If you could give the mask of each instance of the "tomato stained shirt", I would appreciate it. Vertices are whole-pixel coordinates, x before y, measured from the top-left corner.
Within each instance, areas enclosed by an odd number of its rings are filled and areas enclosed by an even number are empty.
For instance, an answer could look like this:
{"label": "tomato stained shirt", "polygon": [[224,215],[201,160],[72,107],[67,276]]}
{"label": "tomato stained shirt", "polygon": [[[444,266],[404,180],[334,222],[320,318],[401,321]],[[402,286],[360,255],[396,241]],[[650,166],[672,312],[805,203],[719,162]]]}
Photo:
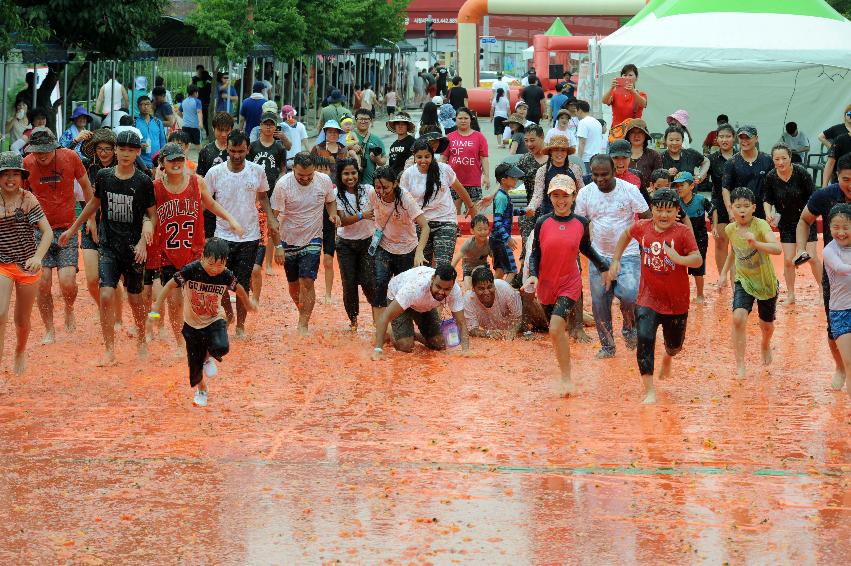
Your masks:
{"label": "tomato stained shirt", "polygon": [[237,287],[237,281],[232,271],[225,269],[219,274],[214,276],[207,273],[200,261],[194,261],[175,273],[174,280],[178,287],[183,289],[184,305],[184,317],[185,323],[194,328],[199,329],[205,328],[217,320],[224,319],[224,310],[221,303],[222,297],[226,291],[235,291]]}

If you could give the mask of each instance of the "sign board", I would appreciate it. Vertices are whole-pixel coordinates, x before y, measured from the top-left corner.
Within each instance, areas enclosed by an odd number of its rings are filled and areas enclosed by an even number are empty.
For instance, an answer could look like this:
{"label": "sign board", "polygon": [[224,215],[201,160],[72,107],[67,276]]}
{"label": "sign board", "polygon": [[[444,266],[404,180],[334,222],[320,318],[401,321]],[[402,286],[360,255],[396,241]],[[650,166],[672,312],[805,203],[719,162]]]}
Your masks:
{"label": "sign board", "polygon": [[492,44],[496,44],[497,41],[495,37],[491,36],[483,36],[479,38],[482,45]]}

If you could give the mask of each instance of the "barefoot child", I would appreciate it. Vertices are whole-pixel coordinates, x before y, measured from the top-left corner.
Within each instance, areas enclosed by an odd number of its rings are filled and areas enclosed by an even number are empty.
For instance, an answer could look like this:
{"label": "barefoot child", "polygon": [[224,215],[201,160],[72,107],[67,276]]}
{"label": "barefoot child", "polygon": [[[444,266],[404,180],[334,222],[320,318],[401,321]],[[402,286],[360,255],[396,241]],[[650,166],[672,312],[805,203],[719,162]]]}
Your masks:
{"label": "barefoot child", "polygon": [[524,172],[515,166],[503,163],[497,166],[495,172],[495,177],[499,185],[493,200],[493,228],[490,238],[490,242],[493,255],[494,269],[497,278],[512,281],[517,272],[517,268],[513,252],[518,248],[517,242],[511,237],[514,216],[525,215],[525,209],[519,209],[515,210],[508,192],[516,186],[517,180],[525,176]]}
{"label": "barefoot child", "polygon": [[[26,346],[31,326],[31,314],[41,276],[41,263],[53,240],[52,229],[36,197],[29,191],[23,190],[23,182],[30,173],[23,167],[23,160],[17,152],[2,152],[0,156],[0,193],[3,217],[0,221],[0,359],[2,359],[12,291],[15,290],[15,311],[14,316],[17,339],[13,368],[15,374],[22,375],[26,364]],[[36,247],[35,226],[41,231],[42,236]]]}
{"label": "barefoot child", "polygon": [[530,293],[536,292],[549,318],[549,334],[555,350],[561,376],[556,385],[557,394],[570,397],[575,391],[571,376],[568,325],[581,292],[582,282],[577,260],[581,251],[602,274],[608,270],[608,262],[601,257],[591,245],[589,223],[584,217],[573,214],[572,210],[577,190],[574,180],[566,175],[556,175],[549,184],[548,194],[553,206],[553,212],[542,216],[536,222],[532,252],[529,262],[529,276],[523,289]]}
{"label": "barefoot child", "polygon": [[488,264],[488,257],[493,255],[489,237],[490,231],[489,221],[486,216],[480,214],[473,217],[471,224],[472,236],[461,246],[452,262],[452,266],[456,267],[460,260],[462,263],[464,292],[471,290],[471,273],[476,267]]}
{"label": "barefoot child", "polygon": [[207,406],[208,394],[206,378],[217,375],[217,369],[213,359],[220,361],[229,351],[227,327],[221,300],[227,290],[234,291],[239,301],[243,302],[251,313],[257,310],[257,304],[254,298],[249,298],[244,288],[238,283],[234,273],[226,268],[230,248],[227,241],[217,238],[211,238],[206,241],[201,259],[188,264],[174,274],[162,290],[152,307],[149,317],[157,318],[169,293],[176,288],[184,289],[184,323],[182,332],[186,345],[190,384],[193,388],[197,387],[192,404],[202,407]]}
{"label": "barefoot child", "polygon": [[690,289],[686,267],[690,269],[702,264],[703,259],[694,235],[686,226],[675,221],[680,207],[678,193],[671,189],[657,189],[651,196],[652,219],[640,219],[622,234],[617,243],[608,273],[607,286],[616,279],[621,256],[632,238],[639,243],[641,255],[641,268],[639,290],[636,304],[637,360],[645,391],[644,404],[656,403],[656,393],[653,381],[655,344],[658,327],[662,325],[665,350],[659,376],[660,380],[670,376],[672,357],[680,351],[684,341],[688,314]]}
{"label": "barefoot child", "polygon": [[[851,375],[851,204],[836,204],[830,211],[829,227],[833,240],[825,246],[823,254],[825,274],[830,279],[829,318],[833,335],[845,368],[845,376]],[[851,396],[851,379],[845,379],[846,392]]]}
{"label": "barefoot child", "polygon": [[76,220],[59,238],[60,244],[64,246],[84,223],[100,208],[100,253],[99,262],[100,284],[100,320],[106,351],[105,356],[99,365],[113,365],[115,361],[114,347],[115,293],[119,280],[123,280],[137,329],[137,348],[140,359],[147,356],[143,290],[145,261],[147,257],[147,245],[153,241],[156,214],[153,184],[150,178],[135,167],[135,162],[141,152],[141,137],[133,131],[127,130],[117,134],[116,143],[117,166],[101,169],[96,176],[94,195]]}
{"label": "barefoot child", "polygon": [[[323,214],[322,249],[322,264],[324,273],[325,291],[323,301],[326,304],[332,304],[332,295],[334,276],[334,271],[333,262],[336,249],[336,226],[331,220],[326,209]],[[327,175],[333,180],[336,176],[336,161],[332,162],[329,158],[316,155],[314,154],[315,172]]]}
{"label": "barefoot child", "polygon": [[736,359],[738,377],[745,378],[746,322],[756,300],[762,335],[761,353],[764,366],[772,362],[770,339],[773,333],[779,283],[768,255],[779,255],[783,252],[766,221],[753,216],[756,209],[755,196],[749,188],[739,187],[731,192],[731,223],[726,226],[725,230],[731,242],[733,253],[729,254],[719,277],[719,281],[725,281],[728,272],[734,264],[736,270],[733,303],[733,341]]}
{"label": "barefoot child", "polygon": [[688,274],[694,277],[696,288],[695,302],[701,305],[704,301],[704,286],[705,262],[708,246],[708,233],[706,225],[706,217],[712,218],[712,206],[711,201],[702,195],[694,193],[694,176],[688,172],[680,172],[676,176],[672,184],[673,189],[679,194],[679,203],[691,223],[691,227],[701,256],[703,260],[699,267],[688,267]]}

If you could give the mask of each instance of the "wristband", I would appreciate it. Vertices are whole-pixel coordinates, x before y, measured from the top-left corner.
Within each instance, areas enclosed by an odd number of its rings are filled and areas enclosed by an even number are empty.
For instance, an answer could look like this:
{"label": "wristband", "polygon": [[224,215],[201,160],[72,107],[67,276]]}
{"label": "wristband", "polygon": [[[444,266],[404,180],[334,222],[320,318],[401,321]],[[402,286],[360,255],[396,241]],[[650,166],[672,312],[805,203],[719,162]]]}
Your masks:
{"label": "wristband", "polygon": [[275,247],[283,250],[284,249],[284,245],[283,244],[279,244]]}
{"label": "wristband", "polygon": [[152,311],[148,313],[148,318],[153,319],[157,319],[161,318],[160,312]]}
{"label": "wristband", "polygon": [[383,353],[383,348],[381,347],[375,347],[374,350],[374,352],[379,353]]}

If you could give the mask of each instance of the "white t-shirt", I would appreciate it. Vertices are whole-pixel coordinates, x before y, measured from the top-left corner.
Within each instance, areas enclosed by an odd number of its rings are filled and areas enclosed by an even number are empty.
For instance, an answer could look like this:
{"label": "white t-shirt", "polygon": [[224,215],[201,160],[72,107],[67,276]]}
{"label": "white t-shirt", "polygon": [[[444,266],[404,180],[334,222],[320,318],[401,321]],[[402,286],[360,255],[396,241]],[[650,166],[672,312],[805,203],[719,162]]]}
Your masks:
{"label": "white t-shirt", "polygon": [[509,85],[505,81],[501,80],[495,80],[492,84],[492,100],[495,99],[497,93],[497,89],[502,88],[504,93],[505,98],[508,98],[510,93],[509,89]]}
{"label": "white t-shirt", "polygon": [[510,105],[508,99],[508,95],[503,95],[499,100],[495,102],[494,107],[494,117],[499,117],[508,118]]}
{"label": "white t-shirt", "polygon": [[598,120],[592,116],[588,115],[579,121],[577,132],[577,137],[586,139],[583,154],[581,158],[583,162],[588,162],[594,155],[602,152],[602,143],[603,139],[602,132],[602,126]]}
{"label": "white t-shirt", "polygon": [[495,299],[492,308],[486,308],[472,290],[465,293],[464,298],[464,305],[465,317],[469,328],[479,328],[485,330],[503,330],[511,328],[519,322],[522,316],[522,302],[519,292],[503,279],[496,279],[494,283],[495,289]]}
{"label": "white t-shirt", "polygon": [[395,202],[388,203],[381,199],[374,189],[368,190],[369,208],[374,211],[375,218],[374,222],[376,227],[384,230],[379,246],[391,254],[400,255],[409,253],[417,247],[418,241],[415,219],[424,213],[408,191],[401,189],[400,204]]}
{"label": "white t-shirt", "polygon": [[217,217],[215,236],[233,242],[247,242],[259,240],[261,236],[257,206],[257,193],[268,192],[269,186],[264,167],[246,160],[242,171],[235,173],[229,170],[227,161],[211,168],[204,177],[212,197],[236,219],[245,231],[244,236],[240,237],[231,231],[230,223]]}
{"label": "white t-shirt", "polygon": [[[600,254],[609,258],[613,256],[616,244],[621,235],[634,221],[634,215],[648,211],[648,206],[637,186],[620,179],[615,179],[616,187],[611,193],[603,193],[595,183],[591,183],[578,192],[574,209],[575,213],[590,220],[591,243]],[[633,238],[628,245],[623,255],[638,255],[640,250],[637,243]]]}
{"label": "white t-shirt", "polygon": [[[369,195],[369,191],[374,190],[372,185],[365,184],[358,200],[356,195],[344,190],[341,200],[340,195],[340,190],[336,188],[334,190],[338,211],[347,216],[355,215],[359,212],[364,212],[370,209]],[[349,240],[361,240],[371,238],[376,228],[374,220],[363,219],[351,224],[337,229],[337,235],[342,238]]]}
{"label": "white t-shirt", "polygon": [[[116,80],[109,79],[101,88],[103,93],[102,106],[103,113],[107,114],[114,110],[119,110],[122,106],[122,99],[123,85]],[[118,125],[117,120],[114,125]]]}
{"label": "white t-shirt", "polygon": [[317,171],[312,182],[309,186],[302,186],[295,178],[293,173],[287,173],[277,181],[272,195],[271,206],[276,213],[280,224],[281,242],[286,245],[299,247],[306,246],[312,239],[321,237],[323,226],[323,210],[326,203],[334,202],[335,196],[332,181],[328,175]]}
{"label": "white t-shirt", "polygon": [[375,100],[375,93],[371,89],[367,89],[362,91],[361,108],[368,110],[372,110],[373,105]]}
{"label": "white t-shirt", "polygon": [[287,136],[291,142],[291,148],[287,151],[288,161],[291,161],[296,154],[302,151],[302,142],[308,138],[308,134],[303,123],[297,121],[295,125],[291,126],[285,122],[281,123],[282,130]]}
{"label": "white t-shirt", "polygon": [[416,165],[406,168],[400,179],[400,186],[411,194],[421,208],[427,220],[433,221],[457,223],[456,210],[449,187],[456,181],[456,175],[452,168],[446,163],[438,163],[440,175],[440,189],[433,193],[428,203],[424,207],[423,202],[426,189],[426,174],[420,172]]}
{"label": "white t-shirt", "polygon": [[385,94],[385,102],[387,107],[395,107],[397,104],[397,95],[395,91],[391,91]]}
{"label": "white t-shirt", "polygon": [[453,313],[464,311],[464,303],[462,294],[457,282],[453,284],[453,289],[443,302],[436,300],[431,293],[431,281],[436,269],[426,266],[420,266],[408,270],[392,278],[388,286],[388,300],[395,300],[405,311],[409,308],[421,313],[426,313],[444,303]]}
{"label": "white t-shirt", "polygon": [[553,127],[548,130],[545,136],[545,144],[550,142],[551,138],[554,136],[563,136],[567,137],[571,146],[576,147],[578,146],[578,139],[575,130],[569,128],[565,130],[562,130],[557,127]]}

